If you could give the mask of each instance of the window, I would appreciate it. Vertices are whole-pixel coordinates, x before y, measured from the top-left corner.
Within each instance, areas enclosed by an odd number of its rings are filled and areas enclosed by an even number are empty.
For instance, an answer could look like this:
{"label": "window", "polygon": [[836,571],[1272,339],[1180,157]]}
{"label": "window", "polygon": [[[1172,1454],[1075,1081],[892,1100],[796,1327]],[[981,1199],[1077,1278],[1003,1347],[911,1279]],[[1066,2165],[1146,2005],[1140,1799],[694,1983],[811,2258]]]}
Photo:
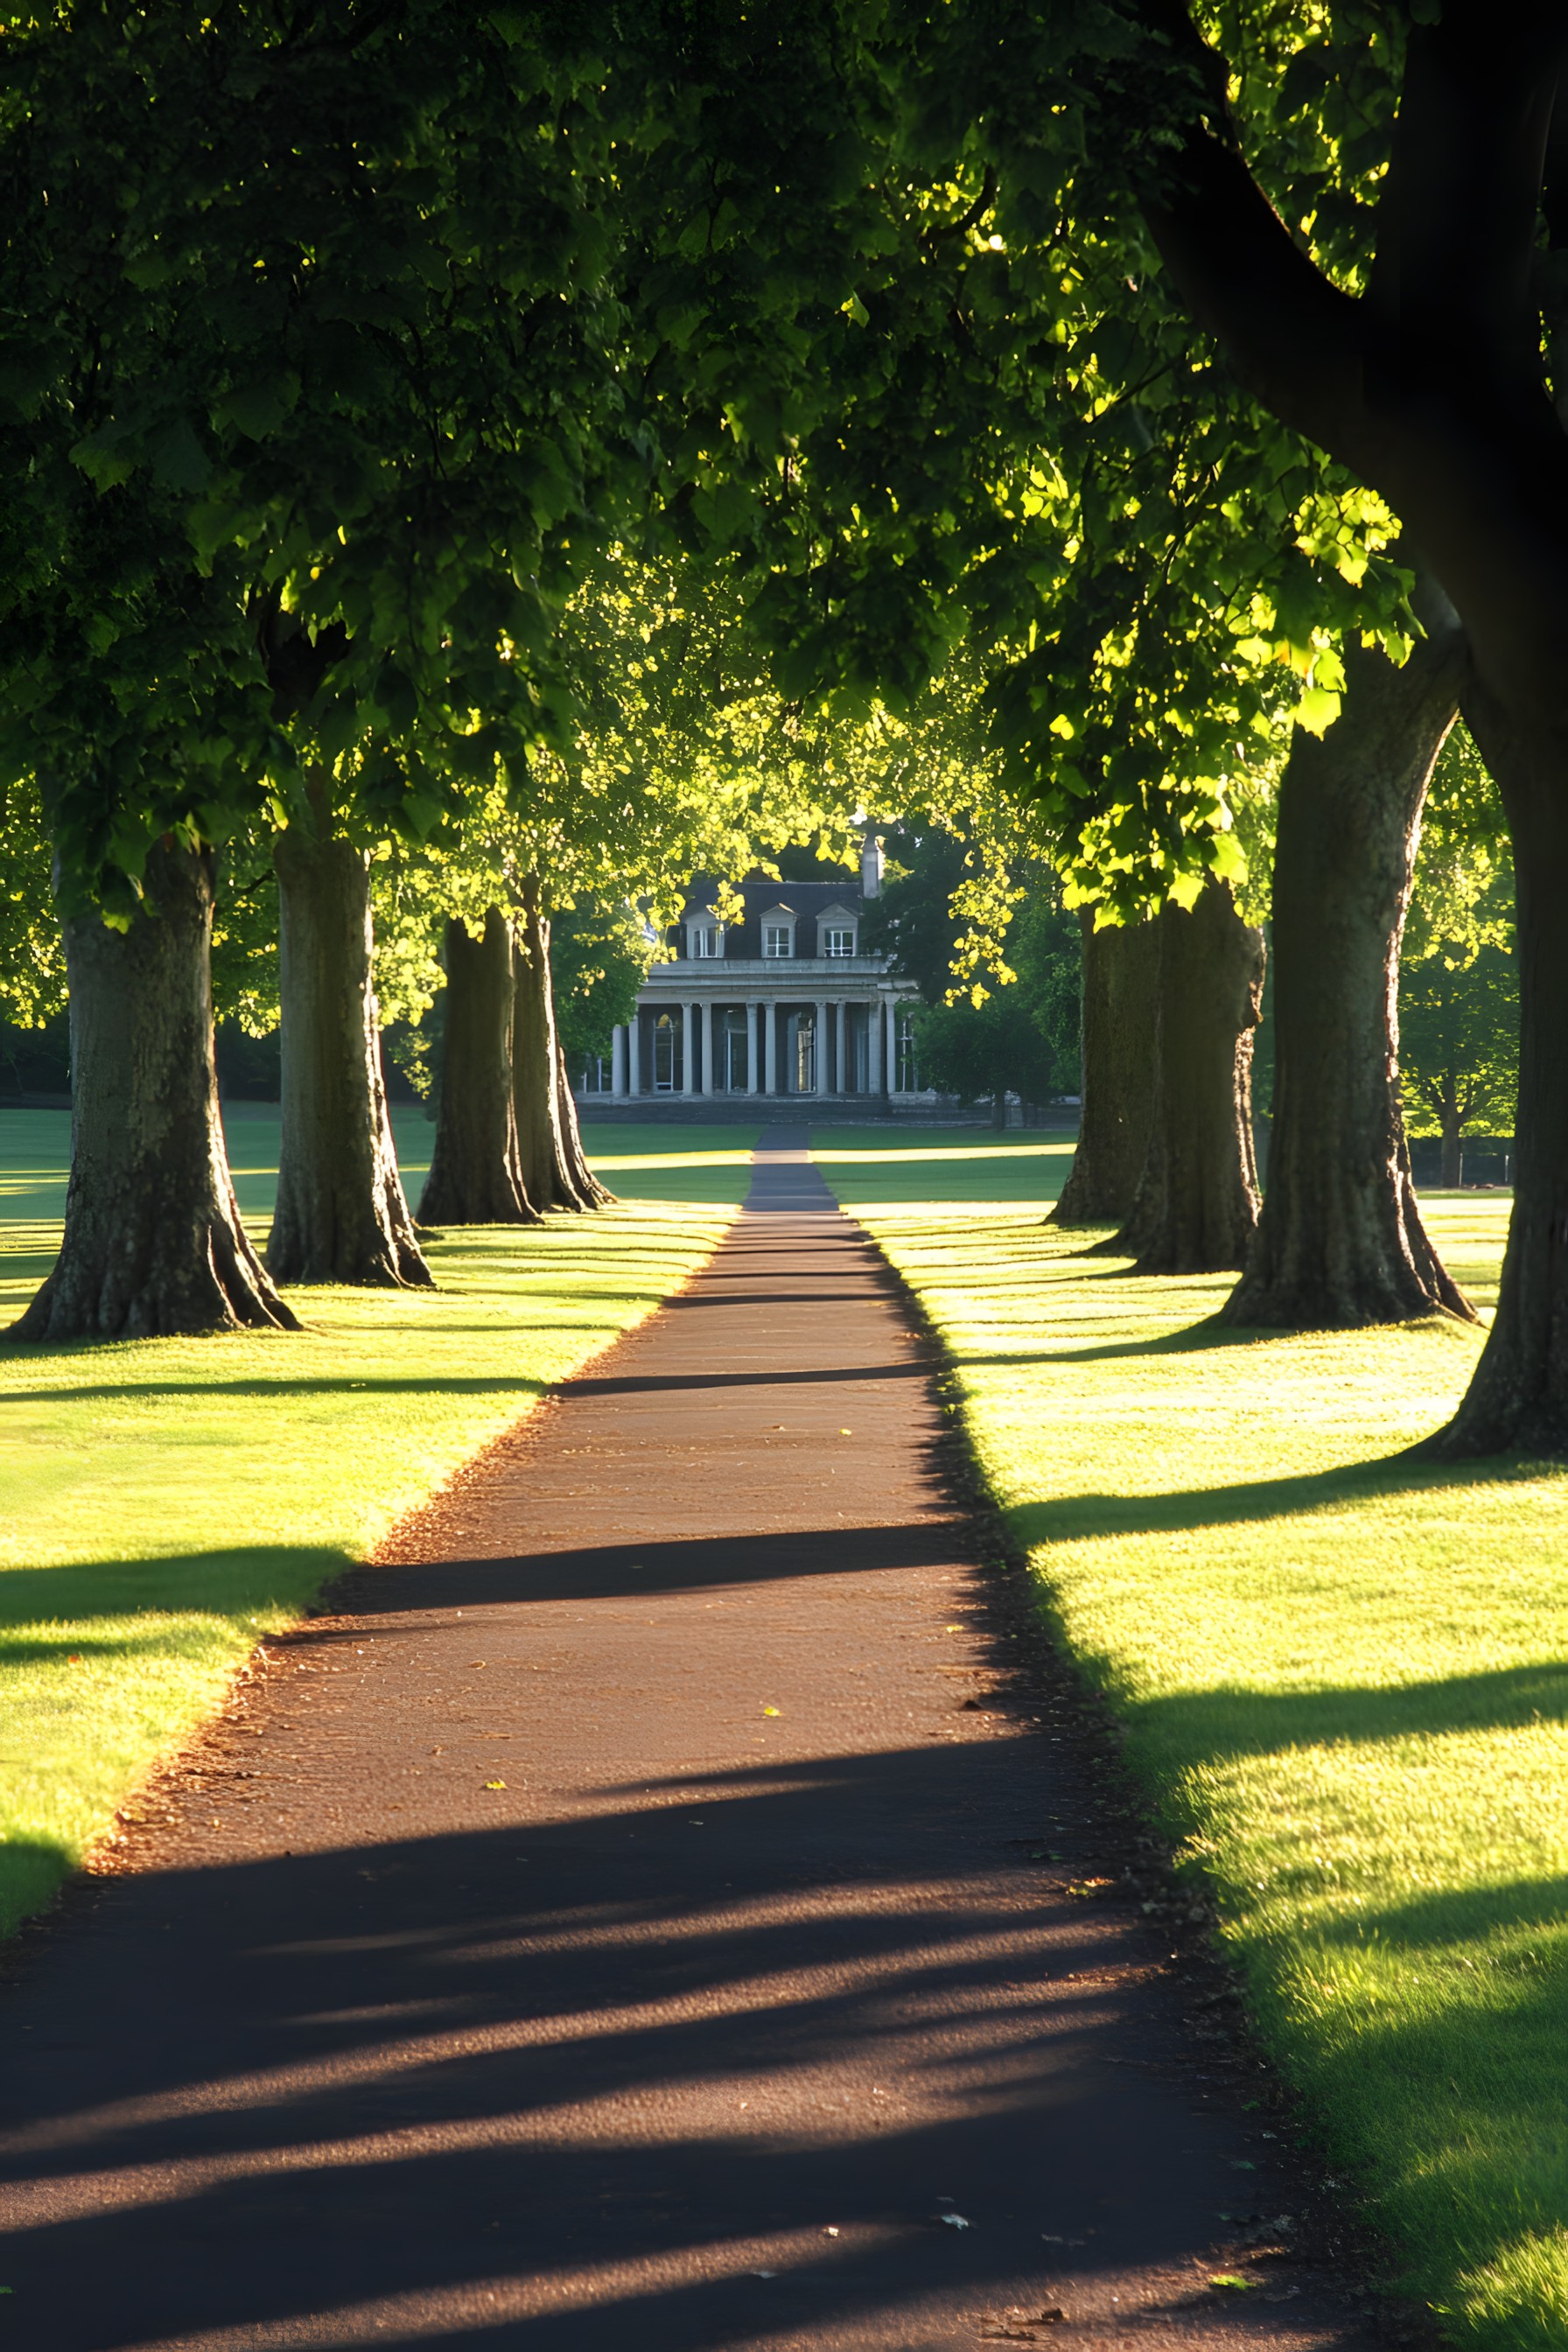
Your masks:
{"label": "window", "polygon": [[793,956],[794,938],[793,925],[785,923],[769,923],[764,925],[763,935],[763,952],[765,960],[787,960]]}
{"label": "window", "polygon": [[823,935],[823,951],[826,957],[853,957],[856,951],[854,927],[834,927],[825,928]]}
{"label": "window", "polygon": [[723,929],[719,926],[692,924],[689,927],[689,952],[692,960],[714,960],[721,958],[723,950]]}

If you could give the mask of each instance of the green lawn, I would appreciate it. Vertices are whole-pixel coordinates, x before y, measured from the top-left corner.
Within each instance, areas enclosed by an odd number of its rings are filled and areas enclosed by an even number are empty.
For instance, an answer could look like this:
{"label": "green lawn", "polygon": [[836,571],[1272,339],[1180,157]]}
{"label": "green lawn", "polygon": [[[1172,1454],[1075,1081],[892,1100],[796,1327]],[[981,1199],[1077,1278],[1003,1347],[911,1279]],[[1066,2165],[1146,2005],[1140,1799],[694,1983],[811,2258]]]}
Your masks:
{"label": "green lawn", "polygon": [[[1124,1721],[1130,1761],[1188,1869],[1207,1878],[1268,2044],[1304,2096],[1335,2176],[1388,2232],[1403,2285],[1436,2304],[1458,2338],[1495,2347],[1562,2347],[1568,2334],[1568,1486],[1561,1471],[1513,1462],[1436,1470],[1400,1458],[1459,1398],[1479,1339],[1455,1325],[1352,1335],[1247,1336],[1208,1327],[1227,1280],[1136,1280],[1039,1222],[1068,1159],[1028,1139],[882,1138],[817,1131],[823,1171],[920,1295],[952,1353],[956,1396],[989,1481],[1031,1558],[1059,1633]],[[1491,1305],[1509,1203],[1504,1195],[1434,1195],[1426,1205],[1437,1243],[1480,1304]]]}
{"label": "green lawn", "polygon": [[[47,1899],[65,1872],[112,1828],[114,1811],[153,1759],[213,1707],[258,1637],[289,1622],[325,1580],[368,1551],[387,1528],[557,1381],[650,1311],[705,1255],[748,1185],[752,1129],[608,1127],[587,1134],[590,1155],[620,1204],[589,1218],[552,1218],[540,1230],[457,1229],[429,1246],[437,1291],[389,1294],[331,1288],[290,1292],[306,1330],[42,1349],[0,1343],[0,1933]],[[69,1145],[66,1113],[0,1111],[0,1323],[9,1323],[47,1270],[58,1241]],[[258,1237],[271,1211],[277,1157],[277,1118],[240,1106],[227,1122],[241,1207]],[[416,1194],[432,1131],[417,1110],[396,1120],[408,1191]]]}

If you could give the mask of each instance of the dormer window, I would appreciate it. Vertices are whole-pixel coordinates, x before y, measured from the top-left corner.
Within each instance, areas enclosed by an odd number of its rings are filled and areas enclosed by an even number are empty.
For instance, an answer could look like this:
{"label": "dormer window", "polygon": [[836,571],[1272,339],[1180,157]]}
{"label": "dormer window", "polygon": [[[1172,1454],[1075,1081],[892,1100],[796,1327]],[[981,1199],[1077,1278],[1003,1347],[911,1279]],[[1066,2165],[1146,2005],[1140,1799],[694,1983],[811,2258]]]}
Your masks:
{"label": "dormer window", "polygon": [[689,919],[686,925],[689,959],[695,961],[721,960],[724,952],[724,927],[717,919],[710,909],[704,909],[698,915]]}
{"label": "dormer window", "polygon": [[794,910],[781,904],[764,912],[761,924],[762,954],[764,960],[789,960],[795,956],[795,916]]}
{"label": "dormer window", "polygon": [[818,955],[824,958],[853,958],[858,952],[858,923],[854,911],[839,903],[826,908],[817,919]]}

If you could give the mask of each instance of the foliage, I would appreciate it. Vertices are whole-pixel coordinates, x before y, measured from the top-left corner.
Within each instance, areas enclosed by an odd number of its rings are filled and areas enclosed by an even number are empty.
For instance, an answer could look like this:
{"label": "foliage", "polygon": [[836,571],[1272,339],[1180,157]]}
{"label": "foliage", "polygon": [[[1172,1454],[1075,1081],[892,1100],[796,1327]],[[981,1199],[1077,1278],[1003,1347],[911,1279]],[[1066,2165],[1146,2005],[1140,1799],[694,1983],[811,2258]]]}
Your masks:
{"label": "foliage", "polygon": [[[914,1290],[951,1354],[951,1391],[985,1478],[1032,1564],[1053,1629],[1121,1720],[1128,1761],[1178,1856],[1177,1895],[1213,1901],[1259,2034],[1348,2199],[1392,2242],[1394,2284],[1442,2309],[1449,2335],[1490,2352],[1543,2352],[1562,2343],[1568,2304],[1568,2179],[1561,2163],[1557,2057],[1568,2021],[1568,1932],[1561,1904],[1568,1611],[1553,1563],[1568,1538],[1568,1481],[1539,1463],[1424,1466],[1406,1450],[1452,1411],[1482,1339],[1459,1326],[1289,1335],[1216,1346],[1211,1317],[1228,1278],[1139,1285],[1087,1265],[1039,1219],[1069,1150],[976,1151],[973,1138],[817,1137],[823,1171]],[[1483,1308],[1495,1301],[1508,1204],[1485,1198],[1426,1205],[1436,1245]]]}
{"label": "foliage", "polygon": [[610,1056],[613,1029],[632,1020],[652,952],[642,918],[627,905],[603,907],[582,901],[552,919],[550,953],[558,1035],[570,1069],[574,1071],[591,1056]]}
{"label": "foliage", "polygon": [[[709,441],[710,495],[727,505],[734,544],[764,577],[752,608],[788,691],[905,713],[966,641],[985,685],[992,745],[1051,852],[1095,896],[1134,909],[1176,885],[1191,895],[1207,866],[1240,876],[1229,802],[1291,709],[1320,728],[1337,708],[1337,633],[1357,626],[1403,642],[1405,574],[1384,556],[1394,529],[1384,505],[1268,415],[1214,364],[1136,223],[1134,182],[1155,148],[1085,141],[1121,71],[1147,76],[1163,106],[1159,46],[1117,5],[1021,16],[999,1],[960,11],[909,1],[887,9],[752,10],[697,55],[673,43],[670,100],[699,129],[731,228],[721,239],[674,241],[661,284],[684,318],[725,336],[702,354],[719,417]],[[796,332],[770,339],[756,324],[757,286]]]}
{"label": "foliage", "polygon": [[1400,1064],[1405,1123],[1412,1135],[1441,1135],[1452,1154],[1465,1132],[1512,1133],[1518,1107],[1519,986],[1514,945],[1514,892],[1500,799],[1467,732],[1458,727],[1448,738],[1435,774],[1418,853],[1400,974],[1399,1008]]}
{"label": "foliage", "polygon": [[894,970],[916,982],[923,1001],[915,1027],[921,1083],[968,1102],[1014,1092],[1034,1103],[1077,1089],[1079,1076],[1080,940],[1077,923],[1064,913],[1056,877],[1026,858],[1004,882],[979,865],[974,845],[930,826],[921,833],[895,835],[882,896],[866,908],[862,942],[868,950],[889,953]]}
{"label": "foliage", "polygon": [[63,948],[52,901],[48,845],[37,791],[26,778],[0,786],[0,1018],[20,1029],[37,1028],[65,1009],[66,978]]}

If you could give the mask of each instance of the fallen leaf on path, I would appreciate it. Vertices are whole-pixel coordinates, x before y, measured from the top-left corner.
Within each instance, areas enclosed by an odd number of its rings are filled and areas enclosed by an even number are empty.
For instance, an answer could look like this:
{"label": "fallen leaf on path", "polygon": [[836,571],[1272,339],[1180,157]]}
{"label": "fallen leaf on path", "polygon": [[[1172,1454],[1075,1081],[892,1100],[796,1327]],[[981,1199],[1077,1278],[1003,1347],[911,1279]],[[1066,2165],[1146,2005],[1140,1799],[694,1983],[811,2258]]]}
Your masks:
{"label": "fallen leaf on path", "polygon": [[503,1780],[492,1780],[487,1781],[484,1785],[487,1790],[505,1790],[507,1785]]}
{"label": "fallen leaf on path", "polygon": [[1232,2291],[1248,2291],[1254,2286],[1254,2282],[1238,2273],[1218,2273],[1211,2276],[1208,2283],[1212,2287]]}
{"label": "fallen leaf on path", "polygon": [[766,1717],[778,1717],[781,1713],[780,1708],[771,1706],[764,1706],[762,1710],[763,1714]]}
{"label": "fallen leaf on path", "polygon": [[959,2230],[968,2230],[972,2225],[968,2219],[957,2213],[949,2211],[937,2217],[942,2223]]}

